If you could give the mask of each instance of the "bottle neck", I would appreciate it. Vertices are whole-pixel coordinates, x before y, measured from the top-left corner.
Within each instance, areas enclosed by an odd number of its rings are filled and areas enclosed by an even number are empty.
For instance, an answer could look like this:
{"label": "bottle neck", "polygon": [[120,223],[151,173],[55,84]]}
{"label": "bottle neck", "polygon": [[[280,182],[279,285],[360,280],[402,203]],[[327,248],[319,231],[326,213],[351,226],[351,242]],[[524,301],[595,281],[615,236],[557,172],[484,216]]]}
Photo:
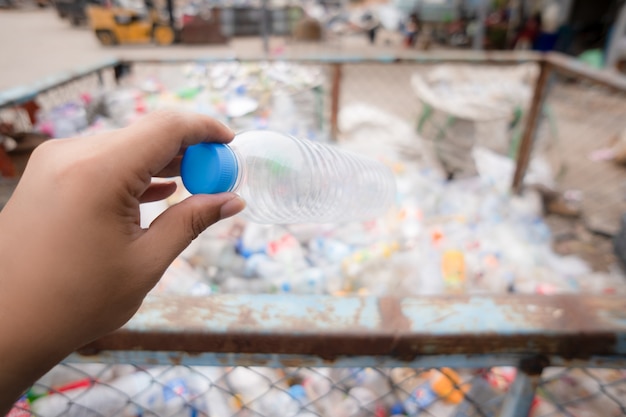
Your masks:
{"label": "bottle neck", "polygon": [[232,148],[233,147],[228,146],[234,156],[236,161],[237,171],[237,177],[235,181],[228,191],[231,192],[236,192],[241,186],[243,182],[245,167],[244,160],[241,154],[237,150]]}

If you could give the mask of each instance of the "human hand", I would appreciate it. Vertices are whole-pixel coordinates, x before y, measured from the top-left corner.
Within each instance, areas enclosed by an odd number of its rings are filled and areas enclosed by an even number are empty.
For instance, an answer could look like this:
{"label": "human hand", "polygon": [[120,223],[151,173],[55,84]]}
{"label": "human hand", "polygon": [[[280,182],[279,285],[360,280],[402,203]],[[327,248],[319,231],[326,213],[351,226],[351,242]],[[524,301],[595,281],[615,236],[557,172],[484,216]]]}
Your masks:
{"label": "human hand", "polygon": [[219,122],[204,116],[170,112],[154,113],[127,128],[86,138],[51,140],[34,151],[24,174],[12,197],[0,215],[0,356],[7,365],[0,365],[0,393],[24,380],[23,388],[78,347],[123,325],[137,310],[146,294],[157,282],[169,265],[191,241],[210,225],[243,209],[245,203],[234,194],[195,195],[168,209],[145,230],[140,227],[140,203],[164,199],[176,190],[175,182],[151,184],[152,176],[179,176],[181,155],[185,147],[203,141],[229,142],[235,134]]}

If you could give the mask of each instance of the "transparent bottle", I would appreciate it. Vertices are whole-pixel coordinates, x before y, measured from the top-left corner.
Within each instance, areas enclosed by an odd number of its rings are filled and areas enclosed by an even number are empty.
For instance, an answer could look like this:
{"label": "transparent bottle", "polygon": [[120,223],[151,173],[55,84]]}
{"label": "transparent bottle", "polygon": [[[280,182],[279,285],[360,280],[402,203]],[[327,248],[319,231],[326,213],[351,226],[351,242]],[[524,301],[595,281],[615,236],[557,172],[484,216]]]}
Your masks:
{"label": "transparent bottle", "polygon": [[189,147],[183,157],[181,172],[184,185],[192,194],[205,193],[210,194],[228,191],[236,192],[246,200],[247,206],[243,214],[253,222],[281,224],[314,222],[323,223],[337,223],[372,219],[382,215],[393,205],[396,194],[395,177],[389,168],[378,161],[334,147],[296,138],[282,133],[265,131],[248,131],[237,135],[229,145],[210,143],[203,143]]}

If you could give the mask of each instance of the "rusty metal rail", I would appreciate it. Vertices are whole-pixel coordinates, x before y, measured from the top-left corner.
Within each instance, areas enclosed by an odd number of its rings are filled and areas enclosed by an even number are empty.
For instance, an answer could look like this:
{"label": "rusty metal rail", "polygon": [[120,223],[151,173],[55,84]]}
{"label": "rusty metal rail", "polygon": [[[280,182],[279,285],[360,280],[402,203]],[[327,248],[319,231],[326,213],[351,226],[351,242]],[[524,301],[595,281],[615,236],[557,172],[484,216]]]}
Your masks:
{"label": "rusty metal rail", "polygon": [[498,366],[513,366],[518,368],[517,376],[505,397],[499,415],[505,417],[526,417],[531,409],[543,370],[549,366],[577,366],[611,368],[626,368],[626,300],[621,297],[570,295],[548,296],[521,295],[509,296],[456,296],[420,298],[333,297],[315,296],[221,295],[210,297],[173,297],[148,299],[129,323],[121,329],[90,344],[68,358],[68,362],[130,363],[137,365],[162,365],[300,367],[402,367],[420,369],[436,367],[487,368]]}
{"label": "rusty metal rail", "polygon": [[529,295],[477,296],[447,296],[423,298],[330,297],[321,296],[221,295],[210,297],[173,297],[148,299],[133,319],[121,329],[92,343],[81,350],[82,354],[141,351],[156,352],[183,352],[192,357],[204,353],[229,354],[232,361],[237,354],[252,355],[296,355],[316,363],[340,363],[352,357],[373,356],[379,361],[384,357],[396,362],[412,363],[430,356],[459,355],[478,358],[482,355],[504,355],[513,358],[541,358],[543,366],[590,360],[597,357],[618,357],[626,355],[626,301],[623,297],[572,295],[542,296]]}
{"label": "rusty metal rail", "polygon": [[116,67],[121,62],[116,59],[110,59],[99,63],[78,68],[73,71],[69,71],[50,76],[34,84],[26,86],[18,86],[0,92],[0,110],[4,107],[16,106],[35,99],[39,95],[46,92],[63,86],[82,78],[96,73],[100,75],[101,71]]}

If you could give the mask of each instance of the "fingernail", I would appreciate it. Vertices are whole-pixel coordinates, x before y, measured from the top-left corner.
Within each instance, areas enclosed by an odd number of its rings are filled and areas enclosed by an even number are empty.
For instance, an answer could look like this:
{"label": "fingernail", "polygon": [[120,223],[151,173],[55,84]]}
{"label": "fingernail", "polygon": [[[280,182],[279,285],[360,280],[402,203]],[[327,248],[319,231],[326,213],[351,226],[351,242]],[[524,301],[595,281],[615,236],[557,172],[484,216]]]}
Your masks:
{"label": "fingernail", "polygon": [[246,204],[244,200],[241,197],[237,196],[232,199],[228,201],[223,205],[221,206],[220,211],[220,219],[224,219],[232,216],[240,212],[245,208]]}

